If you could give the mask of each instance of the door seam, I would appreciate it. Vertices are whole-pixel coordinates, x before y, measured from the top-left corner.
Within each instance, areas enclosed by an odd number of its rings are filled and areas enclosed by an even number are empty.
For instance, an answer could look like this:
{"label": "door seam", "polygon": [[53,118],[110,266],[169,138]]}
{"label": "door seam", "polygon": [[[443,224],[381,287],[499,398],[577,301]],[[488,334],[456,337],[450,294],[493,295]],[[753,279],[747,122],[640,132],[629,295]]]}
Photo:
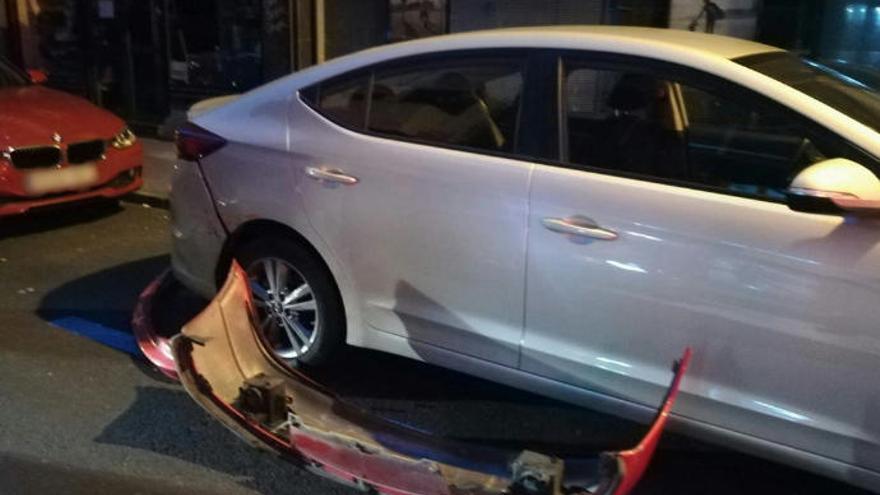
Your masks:
{"label": "door seam", "polygon": [[516,368],[521,370],[523,362],[523,351],[524,341],[526,334],[528,287],[529,255],[529,248],[531,217],[532,194],[534,175],[537,167],[531,163],[529,170],[527,182],[525,213],[524,238],[523,254],[524,258],[522,278],[523,282],[522,301],[521,330],[517,355],[517,361]]}

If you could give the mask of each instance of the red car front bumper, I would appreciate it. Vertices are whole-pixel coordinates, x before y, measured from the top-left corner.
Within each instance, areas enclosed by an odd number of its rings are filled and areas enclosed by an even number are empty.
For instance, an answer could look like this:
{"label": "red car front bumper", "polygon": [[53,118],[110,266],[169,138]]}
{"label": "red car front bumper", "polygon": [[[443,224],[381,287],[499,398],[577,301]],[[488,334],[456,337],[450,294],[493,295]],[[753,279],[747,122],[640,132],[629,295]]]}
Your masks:
{"label": "red car front bumper", "polygon": [[0,217],[21,214],[32,209],[64,203],[100,198],[115,198],[139,189],[143,184],[142,174],[143,150],[140,143],[135,143],[133,147],[123,150],[108,149],[106,158],[97,164],[98,178],[92,187],[82,190],[65,191],[45,195],[35,196],[27,194],[24,184],[27,171],[18,170],[0,159]]}

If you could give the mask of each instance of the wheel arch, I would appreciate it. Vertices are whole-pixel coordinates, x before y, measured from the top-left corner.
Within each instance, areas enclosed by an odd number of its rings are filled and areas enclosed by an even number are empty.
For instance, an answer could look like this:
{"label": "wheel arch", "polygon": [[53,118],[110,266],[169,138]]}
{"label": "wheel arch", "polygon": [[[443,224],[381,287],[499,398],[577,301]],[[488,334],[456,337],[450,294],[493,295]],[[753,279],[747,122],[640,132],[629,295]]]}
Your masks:
{"label": "wheel arch", "polygon": [[[323,266],[329,273],[333,273],[324,257],[316,247],[304,236],[293,228],[278,221],[263,219],[245,221],[229,234],[221,250],[215,270],[215,281],[219,289],[227,275],[234,255],[238,248],[248,243],[261,238],[272,237],[292,240],[306,247],[316,258],[320,260]],[[334,277],[334,283],[338,292],[338,285]]]}
{"label": "wheel arch", "polygon": [[215,271],[215,282],[218,288],[222,285],[227,276],[235,253],[240,247],[258,239],[270,237],[292,240],[307,249],[319,261],[330,276],[333,287],[342,304],[344,313],[343,317],[346,322],[346,339],[347,339],[349,323],[348,318],[350,312],[339,286],[339,282],[336,275],[321,252],[303,235],[293,228],[278,221],[262,219],[248,221],[240,225],[230,233],[222,248]]}

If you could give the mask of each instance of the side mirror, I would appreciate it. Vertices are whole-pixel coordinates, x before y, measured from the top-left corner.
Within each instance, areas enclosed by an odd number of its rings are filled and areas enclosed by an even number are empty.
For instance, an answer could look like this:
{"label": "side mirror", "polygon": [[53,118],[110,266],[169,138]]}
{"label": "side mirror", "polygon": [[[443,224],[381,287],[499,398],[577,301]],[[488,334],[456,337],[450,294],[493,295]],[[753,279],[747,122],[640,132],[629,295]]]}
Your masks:
{"label": "side mirror", "polygon": [[37,84],[43,84],[47,82],[48,78],[47,74],[43,71],[38,69],[28,69],[27,72],[29,78],[32,83]]}
{"label": "side mirror", "polygon": [[796,176],[787,191],[788,206],[795,211],[829,214],[851,214],[880,216],[880,179],[869,169],[848,159],[837,158],[823,161],[810,166]]}

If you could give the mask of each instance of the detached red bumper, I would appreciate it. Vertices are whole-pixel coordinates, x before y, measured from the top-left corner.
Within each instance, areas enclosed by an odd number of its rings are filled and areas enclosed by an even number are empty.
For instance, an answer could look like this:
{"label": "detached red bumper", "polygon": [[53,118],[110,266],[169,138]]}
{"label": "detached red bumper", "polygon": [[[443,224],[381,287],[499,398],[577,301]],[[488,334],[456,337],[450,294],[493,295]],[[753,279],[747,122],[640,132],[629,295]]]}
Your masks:
{"label": "detached red bumper", "polygon": [[162,336],[157,332],[151,316],[154,298],[165,286],[171,278],[171,270],[166,270],[149,284],[141,293],[134,309],[132,320],[132,329],[138,345],[145,357],[161,372],[168,377],[177,380],[177,375],[174,360],[171,350],[171,343],[169,338]]}
{"label": "detached red bumper", "polygon": [[308,378],[278,365],[265,350],[254,327],[255,313],[245,273],[236,265],[218,296],[170,344],[180,380],[192,398],[219,421],[256,447],[274,451],[296,464],[374,493],[393,495],[516,495],[551,495],[574,494],[618,495],[628,494],[642,476],[651,459],[669,415],[691,355],[688,349],[675,367],[675,374],[661,409],[644,439],[633,449],[620,452],[601,452],[588,459],[562,459],[524,450],[507,450],[456,442],[422,433],[384,420],[344,402]]}

